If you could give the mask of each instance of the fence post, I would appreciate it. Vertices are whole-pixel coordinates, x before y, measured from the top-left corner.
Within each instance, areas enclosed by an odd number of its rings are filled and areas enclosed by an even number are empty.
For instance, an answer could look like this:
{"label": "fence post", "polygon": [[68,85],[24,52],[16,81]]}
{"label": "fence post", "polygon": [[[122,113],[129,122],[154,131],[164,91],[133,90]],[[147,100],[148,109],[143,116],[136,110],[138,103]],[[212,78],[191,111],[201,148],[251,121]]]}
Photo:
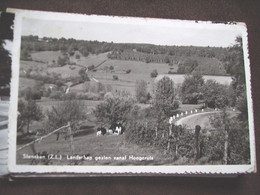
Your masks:
{"label": "fence post", "polygon": [[37,152],[35,148],[35,143],[31,144],[30,146],[34,155],[38,153]]}
{"label": "fence post", "polygon": [[228,132],[229,134],[228,130],[229,132],[229,128],[226,124],[225,127],[225,136],[224,141],[225,139],[224,146],[224,152],[223,161],[226,166],[228,163],[228,150],[229,149],[228,142],[229,136]]}
{"label": "fence post", "polygon": [[168,153],[170,150],[171,140],[172,130],[172,126],[174,125],[170,124],[169,129],[168,143],[167,148]]}
{"label": "fence post", "polygon": [[196,125],[195,128],[195,141],[196,155],[196,160],[200,158],[200,154],[199,141],[199,134],[201,129],[200,125]]}
{"label": "fence post", "polygon": [[72,123],[68,122],[68,133],[70,141],[70,146],[71,154],[74,154],[74,149],[73,136],[71,128],[71,124]]}

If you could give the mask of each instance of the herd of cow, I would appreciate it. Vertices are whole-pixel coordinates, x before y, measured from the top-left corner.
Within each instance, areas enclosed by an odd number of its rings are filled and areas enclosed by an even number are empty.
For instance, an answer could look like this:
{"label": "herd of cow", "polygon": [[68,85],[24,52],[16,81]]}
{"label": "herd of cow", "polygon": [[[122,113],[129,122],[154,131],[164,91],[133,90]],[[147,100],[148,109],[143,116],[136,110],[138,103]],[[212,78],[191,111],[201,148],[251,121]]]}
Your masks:
{"label": "herd of cow", "polygon": [[123,134],[125,129],[121,123],[119,122],[115,123],[114,123],[109,127],[111,128],[104,127],[102,126],[97,128],[97,136],[106,135],[104,134],[111,135],[118,135]]}

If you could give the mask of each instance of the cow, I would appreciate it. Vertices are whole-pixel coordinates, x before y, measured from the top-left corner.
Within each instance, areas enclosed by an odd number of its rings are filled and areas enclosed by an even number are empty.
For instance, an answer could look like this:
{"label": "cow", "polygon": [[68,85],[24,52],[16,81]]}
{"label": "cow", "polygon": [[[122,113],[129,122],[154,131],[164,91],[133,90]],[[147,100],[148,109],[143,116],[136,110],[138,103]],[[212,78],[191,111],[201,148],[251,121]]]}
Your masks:
{"label": "cow", "polygon": [[104,135],[105,135],[107,131],[106,132],[106,128],[102,127],[98,127],[100,128],[97,128],[97,136]]}
{"label": "cow", "polygon": [[117,122],[117,124],[115,126],[114,134],[117,135],[123,134],[124,130],[124,128],[120,122]]}

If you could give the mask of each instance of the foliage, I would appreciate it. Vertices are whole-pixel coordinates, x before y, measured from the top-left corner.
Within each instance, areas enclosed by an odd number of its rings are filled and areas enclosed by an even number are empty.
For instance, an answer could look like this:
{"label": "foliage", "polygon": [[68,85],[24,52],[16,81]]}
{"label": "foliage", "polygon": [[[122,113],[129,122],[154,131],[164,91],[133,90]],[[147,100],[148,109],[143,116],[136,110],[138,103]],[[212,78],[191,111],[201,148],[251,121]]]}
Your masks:
{"label": "foliage", "polygon": [[107,122],[111,124],[116,122],[118,121],[122,121],[123,123],[127,121],[129,114],[133,108],[135,103],[134,99],[130,96],[116,95],[118,94],[113,95],[111,94],[110,96],[106,96],[104,101],[97,105],[94,111],[95,116],[97,117],[98,121],[105,122]]}
{"label": "foliage", "polygon": [[80,59],[80,55],[78,54],[76,54],[75,57],[76,59]]}
{"label": "foliage", "polygon": [[177,72],[183,74],[191,74],[198,66],[198,62],[196,60],[190,59],[186,59],[188,60],[185,60],[183,64],[181,64],[183,63],[179,64]]}
{"label": "foliage", "polygon": [[23,97],[24,95],[25,100],[29,101],[30,100],[40,100],[43,95],[43,91],[42,86],[37,85],[33,87],[34,88],[28,87],[24,90],[22,91],[21,92],[20,96]]}
{"label": "foliage", "polygon": [[109,68],[111,71],[114,70],[114,66],[111,65]]}
{"label": "foliage", "polygon": [[88,66],[88,70],[92,70],[96,68],[95,67],[92,63],[92,65]]}
{"label": "foliage", "polygon": [[18,110],[19,114],[18,116],[17,127],[18,131],[22,131],[23,133],[23,128],[26,124],[27,126],[27,131],[28,133],[30,129],[30,125],[31,121],[38,121],[42,119],[43,117],[42,109],[37,105],[35,101],[30,100],[26,102],[19,100],[18,105]]}
{"label": "foliage", "polygon": [[176,109],[177,109],[178,104],[176,104],[175,99],[174,83],[173,82],[169,77],[164,77],[160,80],[159,80],[156,86],[156,90],[155,90],[153,106],[158,114],[158,120],[162,120],[165,116],[171,116]]}
{"label": "foliage", "polygon": [[117,75],[113,75],[113,80],[118,80],[119,79]]}
{"label": "foliage", "polygon": [[28,50],[24,48],[25,49],[21,49],[20,58],[22,60],[28,60],[26,61],[32,60],[31,55],[30,55]]}
{"label": "foliage", "polygon": [[208,107],[213,108],[222,108],[226,107],[229,103],[228,94],[229,94],[229,90],[228,86],[223,85],[218,83],[215,81],[211,80],[207,80],[205,84],[202,86],[201,87],[201,93],[203,94],[204,100],[205,101],[208,103]]}
{"label": "foliage", "polygon": [[81,68],[78,73],[84,82],[85,81],[89,81],[90,80],[86,72],[86,68]]}
{"label": "foliage", "polygon": [[197,104],[198,102],[198,100],[202,98],[200,93],[200,89],[203,84],[204,84],[204,80],[200,74],[198,73],[194,73],[191,75],[186,75],[185,78],[184,82],[182,83],[181,90],[183,103],[193,104]]}
{"label": "foliage", "polygon": [[242,123],[247,123],[248,119],[248,113],[247,100],[245,92],[244,94],[240,94],[242,95],[237,98],[237,103],[236,101],[237,106],[236,106],[237,108],[240,112],[239,116],[238,116],[240,121],[244,122]]}
{"label": "foliage", "polygon": [[68,124],[68,122],[71,122],[72,127],[71,125],[73,131],[77,131],[80,121],[84,120],[86,118],[86,114],[85,112],[86,108],[84,104],[84,103],[81,102],[76,100],[67,100],[62,102],[61,102],[54,106],[52,106],[52,109],[47,111],[46,114],[47,117],[46,128],[49,131],[51,131],[58,128]]}
{"label": "foliage", "polygon": [[231,117],[231,115],[224,109],[221,113],[212,117],[211,117],[210,121],[212,125],[217,129],[213,130],[219,133],[218,137],[220,141],[221,140],[224,140],[219,142],[221,142],[221,144],[213,146],[216,150],[218,148],[220,156],[223,157],[224,155],[224,149],[223,149],[225,133],[229,134],[228,135],[228,147],[227,160],[228,164],[246,164],[250,163],[250,157],[249,136],[249,128],[239,121],[237,117]]}
{"label": "foliage", "polygon": [[136,94],[136,98],[138,102],[143,103],[147,103],[148,100],[149,102],[149,97],[147,89],[147,82],[143,80],[139,81],[137,81],[136,84],[136,88],[135,90]]}
{"label": "foliage", "polygon": [[68,56],[65,54],[61,55],[63,56],[59,56],[57,62],[59,66],[63,66],[70,63],[68,62],[70,61]]}
{"label": "foliage", "polygon": [[154,69],[150,74],[151,77],[154,78],[158,76],[158,73],[156,69]]}

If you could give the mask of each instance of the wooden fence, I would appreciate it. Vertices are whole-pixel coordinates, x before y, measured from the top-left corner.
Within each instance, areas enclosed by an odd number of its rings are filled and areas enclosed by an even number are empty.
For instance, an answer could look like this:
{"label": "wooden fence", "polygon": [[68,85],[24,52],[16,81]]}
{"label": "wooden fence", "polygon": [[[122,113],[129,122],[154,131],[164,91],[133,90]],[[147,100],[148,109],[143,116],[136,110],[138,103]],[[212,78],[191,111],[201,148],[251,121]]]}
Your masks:
{"label": "wooden fence", "polygon": [[72,155],[74,152],[73,136],[71,128],[71,124],[69,121],[68,124],[65,126],[63,126],[45,135],[40,137],[35,140],[24,145],[16,149],[17,153],[19,151],[26,147],[31,146],[34,151],[34,144],[41,141],[42,140],[50,136],[55,133],[64,129],[67,129],[67,136],[69,137],[70,145],[70,150]]}

